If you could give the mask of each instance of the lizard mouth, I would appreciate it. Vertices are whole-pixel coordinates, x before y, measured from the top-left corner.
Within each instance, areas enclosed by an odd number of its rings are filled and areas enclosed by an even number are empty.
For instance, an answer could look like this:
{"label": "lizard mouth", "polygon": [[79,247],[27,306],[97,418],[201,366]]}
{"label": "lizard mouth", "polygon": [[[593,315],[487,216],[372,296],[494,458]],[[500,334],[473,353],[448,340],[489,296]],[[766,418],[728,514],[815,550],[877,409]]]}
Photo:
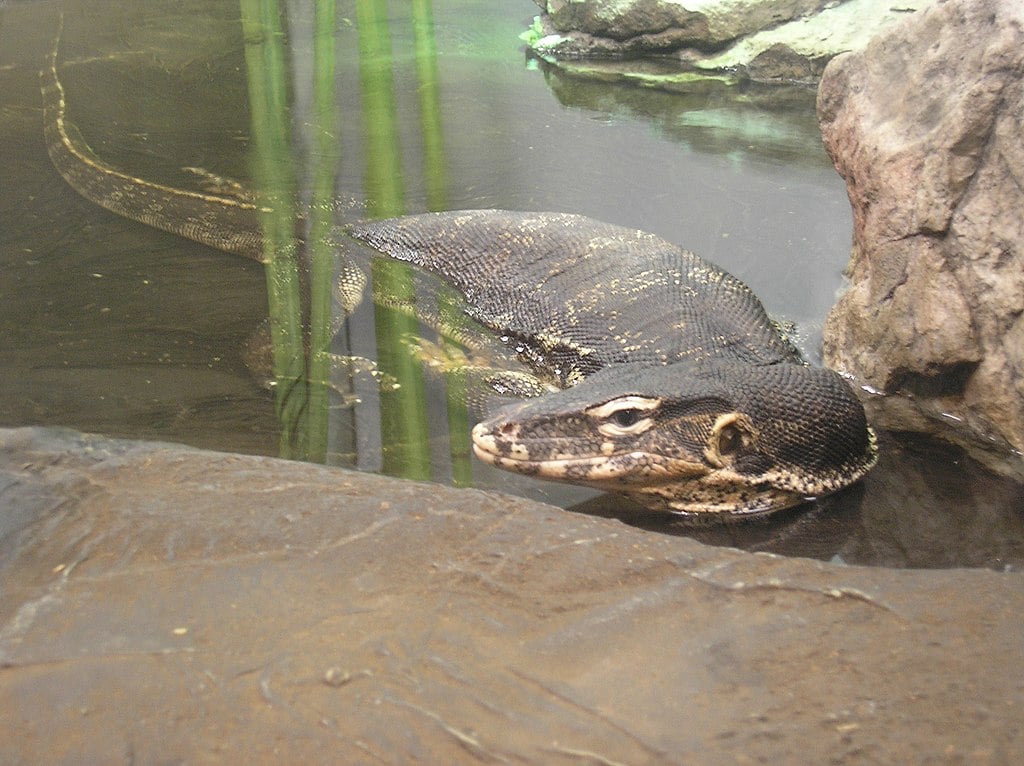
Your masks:
{"label": "lizard mouth", "polygon": [[626,495],[648,507],[673,513],[689,524],[703,523],[710,520],[733,520],[758,516],[795,505],[807,499],[803,494],[765,485],[758,487],[751,486],[730,470],[716,470],[700,462],[639,451],[605,455],[569,456],[561,453],[539,458],[531,455],[528,445],[501,432],[495,433],[481,423],[472,430],[474,454],[482,461],[504,470],[537,478],[579,484]]}
{"label": "lizard mouth", "polygon": [[513,436],[499,434],[482,423],[474,427],[472,434],[474,454],[482,461],[502,469],[534,477],[589,485],[604,489],[615,489],[637,484],[652,485],[689,479],[696,479],[709,473],[708,467],[700,462],[641,451],[572,455],[559,452],[552,454],[538,446],[531,447]]}

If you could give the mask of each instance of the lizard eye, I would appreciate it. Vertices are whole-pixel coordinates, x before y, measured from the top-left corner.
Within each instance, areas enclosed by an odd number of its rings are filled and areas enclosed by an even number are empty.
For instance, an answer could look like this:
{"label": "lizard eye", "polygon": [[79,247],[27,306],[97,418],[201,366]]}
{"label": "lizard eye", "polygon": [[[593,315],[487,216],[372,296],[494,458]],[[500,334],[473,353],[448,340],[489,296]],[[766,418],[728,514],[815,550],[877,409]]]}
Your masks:
{"label": "lizard eye", "polygon": [[597,430],[605,436],[616,437],[641,434],[650,428],[654,421],[652,416],[659,405],[659,400],[633,395],[627,395],[587,410],[587,414],[594,419]]}
{"label": "lizard eye", "polygon": [[640,420],[641,414],[639,410],[631,408],[624,408],[616,411],[612,413],[609,419],[621,428],[627,428],[634,425]]}

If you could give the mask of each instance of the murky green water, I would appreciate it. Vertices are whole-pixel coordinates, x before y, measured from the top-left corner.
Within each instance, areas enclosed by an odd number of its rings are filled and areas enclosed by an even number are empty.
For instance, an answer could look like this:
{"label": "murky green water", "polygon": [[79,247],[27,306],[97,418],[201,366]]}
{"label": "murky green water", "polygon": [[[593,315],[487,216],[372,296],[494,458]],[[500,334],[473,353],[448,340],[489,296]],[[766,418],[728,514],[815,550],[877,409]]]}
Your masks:
{"label": "murky green water", "polygon": [[[816,361],[821,324],[840,287],[852,225],[844,188],[818,143],[811,92],[789,91],[766,103],[757,91],[673,93],[569,78],[529,62],[517,37],[537,9],[530,0],[457,0],[414,3],[339,2],[333,24],[330,93],[316,91],[325,65],[307,4],[294,3],[282,25],[275,71],[288,95],[283,109],[254,109],[238,1],[14,3],[0,8],[0,150],[5,181],[0,189],[0,425],[53,424],[114,435],[168,440],[225,450],[279,455],[283,442],[273,394],[247,363],[246,345],[268,313],[263,267],[113,216],[77,196],[52,169],[45,151],[37,74],[63,14],[62,71],[71,117],[95,152],[112,166],[173,186],[195,186],[191,165],[253,185],[255,176],[283,178],[300,210],[325,192],[341,201],[337,218],[477,207],[571,211],[657,233],[720,264],[752,285],[772,314],[796,323],[805,353]],[[1024,559],[1021,487],[1000,481],[955,451],[889,436],[882,464],[863,484],[817,507],[766,525],[702,533],[713,542],[896,566],[1014,565]],[[592,510],[670,533],[673,525],[587,491],[514,477],[474,462],[467,453],[467,421],[445,381],[388,339],[411,329],[365,300],[333,339],[332,352],[376,359],[402,372],[401,396],[383,392],[371,375],[334,364],[325,398],[303,399],[302,413],[319,410],[323,460],[360,469],[497,488],[563,505],[603,503]],[[268,153],[257,146],[264,129],[287,142]],[[416,9],[432,8],[433,23],[417,21]]]}

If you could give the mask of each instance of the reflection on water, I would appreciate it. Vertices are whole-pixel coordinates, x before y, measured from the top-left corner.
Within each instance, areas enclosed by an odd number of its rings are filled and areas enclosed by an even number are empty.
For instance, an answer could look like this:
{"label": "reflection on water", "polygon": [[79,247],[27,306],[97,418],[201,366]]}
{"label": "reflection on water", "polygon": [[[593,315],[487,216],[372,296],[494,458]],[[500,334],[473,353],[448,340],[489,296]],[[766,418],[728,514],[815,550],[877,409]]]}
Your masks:
{"label": "reflection on water", "polygon": [[730,546],[785,555],[798,555],[844,563],[916,568],[985,567],[1000,570],[1019,570],[1024,564],[1024,514],[1020,485],[995,475],[957,447],[911,434],[882,434],[880,462],[862,482],[811,505],[798,508],[765,522],[687,530],[660,516],[637,509],[626,511],[599,499],[585,503],[575,510],[618,518],[632,525],[669,534],[686,534],[709,544]]}
{"label": "reflection on water", "polygon": [[[397,475],[502,489],[567,506],[574,504],[668,533],[672,523],[579,488],[533,482],[480,465],[469,457],[468,428],[478,412],[464,376],[434,372],[411,337],[425,331],[417,316],[460,316],[437,284],[393,263],[363,263],[329,231],[348,218],[467,207],[566,210],[656,232],[719,263],[751,284],[774,314],[797,323],[807,356],[815,357],[821,320],[834,299],[849,244],[849,212],[844,190],[819,146],[809,91],[736,91],[713,84],[683,92],[662,92],[541,72],[524,56],[515,37],[535,10],[530,0],[391,4],[369,0],[344,5],[252,2],[107,2],[64,3],[63,75],[71,114],[91,147],[107,162],[176,187],[195,184],[189,165],[243,181],[274,214],[265,217],[267,269],[108,215],[74,195],[50,168],[42,142],[36,71],[49,47],[59,7],[48,2],[0,10],[0,90],[5,98],[0,146],[8,181],[0,194],[3,352],[2,425],[59,424],[116,435],[167,439],[223,449],[293,455]],[[882,464],[861,486],[773,523],[698,531],[709,542],[859,563],[901,566],[1008,566],[1024,559],[1020,486],[999,481],[960,455],[910,438],[887,440]],[[272,394],[242,363],[243,350],[269,308],[273,346]],[[468,349],[451,337],[429,335],[443,355]],[[371,278],[373,300],[359,301],[359,267]]]}
{"label": "reflection on water", "polygon": [[801,85],[768,85],[746,82],[732,84],[718,79],[696,80],[683,87],[656,89],[611,85],[605,80],[577,76],[560,68],[538,62],[554,95],[565,106],[651,124],[674,142],[695,151],[727,157],[742,165],[752,162],[790,163],[813,166],[820,165],[822,156],[815,148],[818,132],[815,110],[816,89]]}

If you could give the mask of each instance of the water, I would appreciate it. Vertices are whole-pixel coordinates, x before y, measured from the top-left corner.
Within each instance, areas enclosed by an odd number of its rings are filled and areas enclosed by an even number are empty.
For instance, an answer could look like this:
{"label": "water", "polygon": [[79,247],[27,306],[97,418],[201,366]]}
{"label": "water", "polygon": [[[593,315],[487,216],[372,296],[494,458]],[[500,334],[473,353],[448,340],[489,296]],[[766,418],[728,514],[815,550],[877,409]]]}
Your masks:
{"label": "water", "polygon": [[[315,129],[314,23],[298,2],[289,9],[284,57],[291,102],[283,123],[291,138],[285,174],[294,176],[299,201],[311,200],[324,167],[341,206],[340,217],[480,207],[571,211],[657,233],[710,259],[747,281],[774,315],[796,324],[804,353],[816,361],[821,323],[841,286],[852,224],[844,187],[819,145],[811,91],[722,91],[719,87],[680,94],[576,79],[530,62],[517,38],[537,9],[531,1],[454,0],[436,3],[429,41],[436,47],[437,94],[424,85],[422,46],[405,3],[390,4],[374,51],[358,31],[370,3],[338,3],[331,142]],[[113,216],[77,196],[52,169],[44,148],[37,74],[64,10],[61,69],[72,119],[100,158],[137,176],[179,187],[196,184],[183,166],[199,166],[251,186],[256,154],[238,2],[28,2],[0,7],[0,147],[5,179],[0,191],[0,376],[0,425],[62,425],[113,435],[174,441],[223,450],[278,455],[283,445],[273,395],[244,353],[267,311],[266,283],[261,266]],[[711,542],[838,560],[900,566],[1017,566],[1024,558],[1021,487],[998,480],[961,454],[914,437],[886,436],[883,463],[865,482],[842,495],[774,522],[698,533]],[[397,404],[363,371],[337,381],[327,404],[325,461],[361,469],[494,488],[621,518],[668,534],[679,531],[671,523],[583,489],[526,480],[481,465],[466,455],[465,431],[441,378],[419,368],[403,391],[423,386],[419,396]],[[366,300],[334,341],[334,352],[376,359],[387,327]],[[392,118],[368,114],[374,93]]]}

